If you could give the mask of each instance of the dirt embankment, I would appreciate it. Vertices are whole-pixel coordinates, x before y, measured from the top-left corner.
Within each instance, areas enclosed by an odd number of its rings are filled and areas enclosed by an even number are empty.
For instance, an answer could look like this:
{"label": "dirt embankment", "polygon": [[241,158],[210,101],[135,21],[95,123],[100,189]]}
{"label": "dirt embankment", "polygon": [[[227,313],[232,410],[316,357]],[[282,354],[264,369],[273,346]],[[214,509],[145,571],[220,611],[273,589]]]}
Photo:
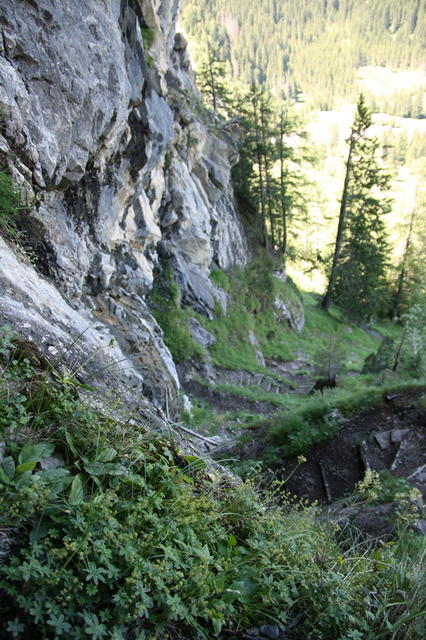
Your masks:
{"label": "dirt embankment", "polygon": [[[426,388],[417,388],[385,395],[378,406],[367,410],[343,422],[335,436],[328,441],[310,448],[306,454],[307,462],[300,466],[287,483],[286,488],[292,493],[298,496],[322,502],[330,502],[352,492],[357,482],[361,480],[367,467],[377,471],[390,470],[395,477],[405,478],[420,490],[426,500],[426,404],[422,401]],[[296,465],[296,459],[285,459],[280,470],[281,477],[286,477]]]}

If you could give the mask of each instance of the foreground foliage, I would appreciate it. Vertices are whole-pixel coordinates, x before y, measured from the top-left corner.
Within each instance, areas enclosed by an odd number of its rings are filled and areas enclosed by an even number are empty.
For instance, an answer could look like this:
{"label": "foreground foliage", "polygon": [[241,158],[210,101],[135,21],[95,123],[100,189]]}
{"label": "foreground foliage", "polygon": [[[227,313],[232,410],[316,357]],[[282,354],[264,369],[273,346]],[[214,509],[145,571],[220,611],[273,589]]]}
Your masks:
{"label": "foreground foliage", "polygon": [[79,398],[83,390],[71,375],[63,375],[46,362],[43,369],[24,353],[23,343],[6,333],[1,341],[0,434],[2,457],[0,468],[0,525],[2,560],[0,566],[0,634],[2,638],[85,639],[119,638],[138,639],[212,639],[226,629],[246,629],[250,624],[271,620],[286,625],[293,623],[301,637],[345,640],[389,638],[423,639],[425,631],[420,615],[425,605],[425,579],[419,568],[424,555],[424,540],[406,532],[395,545],[374,546],[338,532],[331,525],[317,521],[315,509],[291,504],[280,495],[280,486],[258,495],[251,482],[236,484],[198,458],[186,455],[169,439],[145,432],[141,426],[119,422]]}

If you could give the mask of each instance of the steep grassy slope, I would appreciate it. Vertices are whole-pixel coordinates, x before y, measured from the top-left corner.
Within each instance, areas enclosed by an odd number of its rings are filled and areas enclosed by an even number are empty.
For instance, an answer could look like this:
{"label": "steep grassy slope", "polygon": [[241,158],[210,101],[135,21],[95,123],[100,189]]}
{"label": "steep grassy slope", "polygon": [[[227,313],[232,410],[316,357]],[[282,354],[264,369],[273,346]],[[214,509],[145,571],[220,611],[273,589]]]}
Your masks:
{"label": "steep grassy slope", "polygon": [[[220,271],[213,272],[212,278],[228,295],[227,309],[217,308],[216,319],[210,320],[182,306],[175,283],[170,281],[157,317],[164,329],[166,342],[175,354],[186,353],[182,360],[199,361],[198,374],[185,372],[184,388],[194,398],[198,395],[208,403],[194,408],[192,415],[187,418],[188,424],[200,428],[203,433],[216,433],[225,422],[231,430],[239,424],[267,421],[263,413],[278,412],[270,421],[275,424],[290,413],[323,416],[335,409],[343,410],[358,409],[379,397],[381,385],[403,382],[405,374],[395,374],[386,369],[373,375],[361,375],[366,358],[377,350],[384,335],[395,341],[387,357],[393,358],[401,328],[387,321],[363,327],[348,322],[335,307],[329,315],[320,308],[318,296],[298,291],[290,280],[277,273],[273,275],[273,263],[265,256],[257,256],[245,270],[235,269],[226,274]],[[215,342],[207,349],[195,342],[190,330],[190,318],[195,318],[214,338]],[[337,386],[318,398],[309,395],[316,381],[337,376]],[[328,427],[319,435],[324,438],[332,432]],[[298,330],[289,326],[289,321],[298,325]],[[234,397],[234,409],[229,409]],[[300,440],[299,446],[304,441],[306,433]]]}

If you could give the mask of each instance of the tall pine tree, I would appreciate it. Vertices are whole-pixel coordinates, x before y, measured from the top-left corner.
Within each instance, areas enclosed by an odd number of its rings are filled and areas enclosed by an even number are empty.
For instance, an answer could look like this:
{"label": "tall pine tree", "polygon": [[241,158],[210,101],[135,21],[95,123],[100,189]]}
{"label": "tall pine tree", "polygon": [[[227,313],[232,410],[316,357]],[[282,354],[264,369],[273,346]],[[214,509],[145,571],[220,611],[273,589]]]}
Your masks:
{"label": "tall pine tree", "polygon": [[323,309],[328,310],[331,300],[335,302],[349,315],[357,320],[366,320],[380,313],[386,305],[387,288],[386,275],[388,250],[384,217],[390,210],[390,200],[384,196],[390,186],[390,176],[381,168],[377,155],[379,147],[377,139],[368,135],[368,131],[371,124],[371,115],[361,94],[358,102],[356,115],[349,142],[349,151],[340,208],[339,222],[332,267],[327,291],[322,302]]}

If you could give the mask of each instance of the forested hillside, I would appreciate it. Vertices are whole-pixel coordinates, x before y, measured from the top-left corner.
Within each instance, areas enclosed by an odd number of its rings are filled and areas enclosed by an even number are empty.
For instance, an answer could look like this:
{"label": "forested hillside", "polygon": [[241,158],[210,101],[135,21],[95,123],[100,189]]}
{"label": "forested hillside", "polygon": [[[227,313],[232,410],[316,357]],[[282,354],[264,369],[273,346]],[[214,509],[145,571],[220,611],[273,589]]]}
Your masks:
{"label": "forested hillside", "polygon": [[[383,220],[388,232],[388,279],[397,281],[411,219],[414,214],[413,237],[423,237],[424,181],[426,170],[426,57],[425,53],[426,5],[416,0],[400,4],[387,0],[374,0],[362,3],[351,0],[316,2],[312,0],[278,2],[263,0],[255,4],[238,1],[228,4],[221,0],[185,0],[181,23],[196,61],[197,80],[208,106],[226,118],[235,117],[252,127],[251,141],[240,149],[242,160],[234,173],[236,192],[250,195],[242,203],[245,213],[255,201],[263,218],[270,220],[272,236],[298,267],[292,274],[302,286],[322,290],[325,286],[324,273],[329,268],[343,183],[354,106],[361,92],[373,116],[368,135],[377,138],[376,155],[380,165],[388,171],[390,179],[385,195],[394,202]],[[251,152],[251,185],[241,180],[241,167],[246,174]],[[307,128],[308,138],[303,135],[303,121]],[[243,93],[251,86],[251,96]],[[255,86],[259,97],[253,100]]]}
{"label": "forested hillside", "polygon": [[[354,98],[356,70],[366,65],[387,67],[425,69],[426,5],[419,0],[405,0],[399,3],[392,0],[372,0],[366,3],[353,0],[289,0],[285,3],[274,0],[260,0],[255,3],[237,0],[230,3],[225,0],[186,0],[182,18],[185,31],[199,42],[209,40],[220,44],[221,55],[230,63],[234,77],[246,83],[265,84],[294,98],[302,93],[314,98],[318,107],[331,108],[335,98]],[[413,100],[413,109],[418,116],[421,112],[421,95],[419,91]],[[401,105],[408,97],[403,93],[398,97]]]}

